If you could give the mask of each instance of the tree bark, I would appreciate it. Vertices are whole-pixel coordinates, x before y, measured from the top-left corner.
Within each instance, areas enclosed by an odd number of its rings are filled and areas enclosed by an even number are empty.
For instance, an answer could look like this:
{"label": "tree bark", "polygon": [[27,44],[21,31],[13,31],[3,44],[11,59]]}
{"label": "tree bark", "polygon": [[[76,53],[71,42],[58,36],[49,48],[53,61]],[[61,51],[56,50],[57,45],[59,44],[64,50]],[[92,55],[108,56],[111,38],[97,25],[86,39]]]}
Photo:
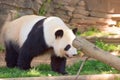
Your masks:
{"label": "tree bark", "polygon": [[120,58],[111,54],[110,53],[103,50],[99,48],[90,42],[85,39],[81,37],[77,37],[73,42],[73,44],[77,49],[81,49],[84,54],[92,58],[94,58],[106,64],[107,64],[112,67],[120,71]]}

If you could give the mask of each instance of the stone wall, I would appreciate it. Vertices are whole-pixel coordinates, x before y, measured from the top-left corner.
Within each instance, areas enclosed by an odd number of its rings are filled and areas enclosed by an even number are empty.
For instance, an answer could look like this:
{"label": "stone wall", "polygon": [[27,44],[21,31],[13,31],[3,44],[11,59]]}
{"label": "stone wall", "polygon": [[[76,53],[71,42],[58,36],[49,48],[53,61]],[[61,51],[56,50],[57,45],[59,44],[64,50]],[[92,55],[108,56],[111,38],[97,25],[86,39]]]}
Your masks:
{"label": "stone wall", "polygon": [[[62,18],[65,22],[71,26],[75,26],[79,28],[84,31],[85,30],[89,27],[87,26],[91,26],[91,25],[99,28],[107,26],[114,25],[116,24],[116,21],[113,20],[117,19],[110,16],[113,15],[115,13],[119,14],[120,9],[118,3],[119,5],[120,1],[118,0],[84,0],[51,0],[0,0],[0,22],[1,26],[3,25],[6,20],[12,20],[24,15],[30,14],[34,14],[39,15],[39,10],[40,12],[41,7],[43,7],[42,9],[47,12],[44,13],[46,13],[45,16],[58,16]],[[113,7],[109,7],[110,5],[110,2],[115,4],[112,4],[111,6]],[[119,17],[120,17],[118,14],[117,20],[119,21]],[[46,1],[51,1],[49,2],[45,4]],[[114,8],[114,11],[110,9]]]}
{"label": "stone wall", "polygon": [[2,26],[6,20],[12,20],[24,15],[29,14],[38,14],[39,12],[39,8],[40,8],[42,4],[42,0],[0,0],[0,25]]}
{"label": "stone wall", "polygon": [[[53,9],[51,13],[50,11],[49,14],[61,17],[64,21],[72,26],[75,26],[79,28],[84,31],[85,30],[90,27],[87,26],[94,26],[100,28],[98,29],[103,29],[103,27],[114,25],[116,25],[116,21],[114,20],[112,16],[115,13],[110,11],[111,8],[109,8],[110,4],[107,4],[111,2],[109,1],[112,1],[111,3],[115,2],[114,1],[110,0],[53,0],[52,5],[51,5]],[[119,8],[119,7],[117,4],[115,7],[115,12],[116,10],[118,14],[119,13],[120,13],[120,11],[118,12]],[[119,1],[117,3],[119,2],[120,4],[120,1],[118,0],[115,1]],[[114,9],[114,6],[112,6],[113,7]],[[99,2],[101,1],[101,3]]]}

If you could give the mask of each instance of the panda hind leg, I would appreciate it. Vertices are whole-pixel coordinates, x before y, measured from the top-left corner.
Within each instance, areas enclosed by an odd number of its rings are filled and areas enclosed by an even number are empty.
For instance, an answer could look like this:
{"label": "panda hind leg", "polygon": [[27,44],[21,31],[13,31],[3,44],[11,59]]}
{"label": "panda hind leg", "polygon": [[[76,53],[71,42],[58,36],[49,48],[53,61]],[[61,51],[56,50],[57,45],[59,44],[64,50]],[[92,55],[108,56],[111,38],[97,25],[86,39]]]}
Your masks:
{"label": "panda hind leg", "polygon": [[5,43],[6,54],[5,55],[5,59],[7,67],[12,68],[16,67],[17,66],[17,62],[18,54],[11,43],[8,44],[10,45],[6,44]]}

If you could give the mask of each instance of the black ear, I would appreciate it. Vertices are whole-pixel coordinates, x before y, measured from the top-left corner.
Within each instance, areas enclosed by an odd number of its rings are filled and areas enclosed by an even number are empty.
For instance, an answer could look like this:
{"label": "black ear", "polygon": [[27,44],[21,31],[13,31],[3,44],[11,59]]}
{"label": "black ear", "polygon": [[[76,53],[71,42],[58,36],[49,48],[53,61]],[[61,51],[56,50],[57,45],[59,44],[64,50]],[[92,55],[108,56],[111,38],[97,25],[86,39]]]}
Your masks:
{"label": "black ear", "polygon": [[62,29],[58,30],[55,32],[55,38],[57,39],[59,36],[61,38],[62,37],[64,33]]}
{"label": "black ear", "polygon": [[75,28],[71,30],[73,31],[73,32],[75,35],[78,29],[76,28]]}

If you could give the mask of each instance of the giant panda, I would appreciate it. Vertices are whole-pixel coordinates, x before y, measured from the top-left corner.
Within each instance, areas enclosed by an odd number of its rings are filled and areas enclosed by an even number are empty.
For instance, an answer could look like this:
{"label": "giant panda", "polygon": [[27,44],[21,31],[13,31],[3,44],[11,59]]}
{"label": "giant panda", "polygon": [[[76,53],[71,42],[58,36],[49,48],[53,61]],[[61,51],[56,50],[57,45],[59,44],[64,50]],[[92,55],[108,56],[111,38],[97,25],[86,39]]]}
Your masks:
{"label": "giant panda", "polygon": [[77,29],[69,29],[62,20],[58,17],[53,16],[49,17],[40,16],[34,15],[27,15],[19,18],[10,22],[8,22],[3,26],[2,31],[2,37],[4,42],[6,53],[5,58],[7,67],[11,68],[16,67],[17,67],[24,70],[31,68],[30,64],[31,64],[32,59],[37,56],[42,54],[47,50],[51,48],[53,49],[54,53],[55,54],[51,55],[51,67],[53,71],[63,74],[66,74],[65,68],[66,62],[66,57],[71,57],[77,54],[77,51],[75,47],[73,47],[72,43],[76,36],[75,37],[75,33]]}

